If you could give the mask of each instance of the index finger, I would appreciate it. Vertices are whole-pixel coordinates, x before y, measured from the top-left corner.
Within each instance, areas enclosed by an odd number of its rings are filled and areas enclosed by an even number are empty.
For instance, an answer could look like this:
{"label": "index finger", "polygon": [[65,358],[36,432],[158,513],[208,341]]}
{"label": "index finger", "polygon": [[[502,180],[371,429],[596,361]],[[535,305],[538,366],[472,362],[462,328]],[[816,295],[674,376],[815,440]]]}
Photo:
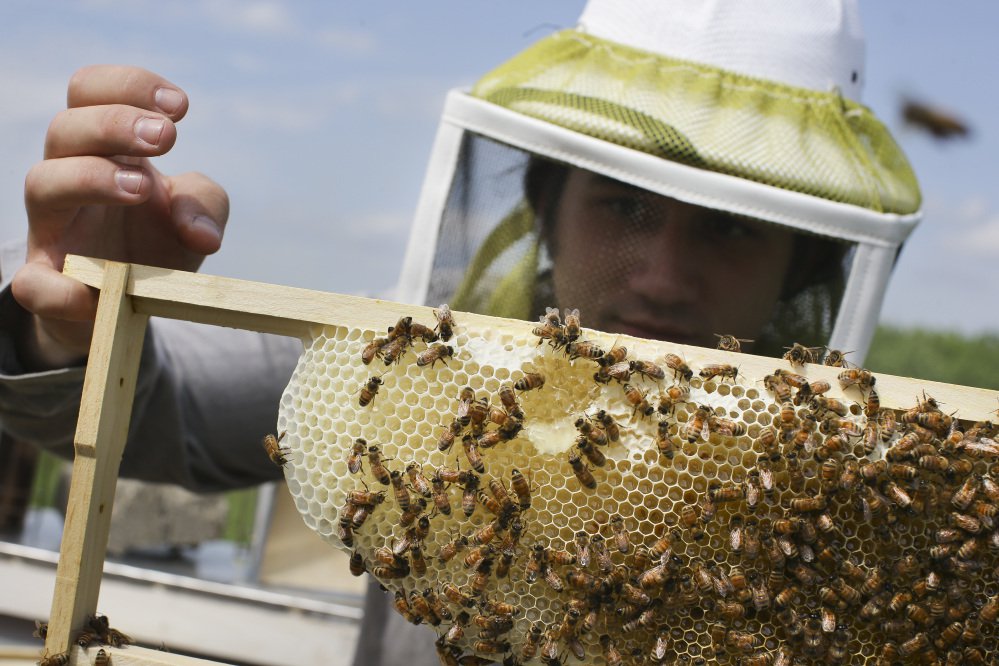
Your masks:
{"label": "index finger", "polygon": [[140,67],[114,65],[95,65],[82,68],[74,73],[69,83],[67,97],[68,108],[101,105],[122,104],[163,113],[174,121],[181,119],[188,111],[188,99],[183,90],[159,75]]}

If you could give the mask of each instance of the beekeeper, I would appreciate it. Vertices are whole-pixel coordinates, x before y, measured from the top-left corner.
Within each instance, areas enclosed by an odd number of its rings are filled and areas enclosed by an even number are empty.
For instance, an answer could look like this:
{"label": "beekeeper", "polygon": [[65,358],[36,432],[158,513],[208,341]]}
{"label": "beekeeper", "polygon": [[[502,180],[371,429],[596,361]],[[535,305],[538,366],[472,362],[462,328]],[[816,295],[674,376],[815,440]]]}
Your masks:
{"label": "beekeeper", "polygon": [[[482,77],[472,88],[449,93],[400,277],[401,300],[532,319],[550,305],[580,308],[586,327],[713,347],[716,333],[752,339],[754,352],[777,355],[793,341],[853,351],[852,361],[861,362],[871,341],[888,278],[902,243],[922,215],[916,177],[888,131],[862,103],[864,43],[855,0],[817,0],[806,5],[778,0],[589,0],[576,27],[550,35]],[[27,248],[6,246],[0,268],[5,287],[0,297],[0,418],[4,430],[69,457],[97,296],[59,273],[66,252],[195,271],[204,256],[219,249],[228,211],[225,191],[203,175],[164,176],[148,160],[171,149],[188,103],[183,90],[153,73],[130,67],[99,66],[80,70],[69,83],[69,110],[56,116],[45,139],[45,158],[26,177]],[[279,475],[255,442],[273,427],[279,397],[302,349],[299,341],[157,319],[150,323],[122,474],[211,490],[250,485]],[[367,598],[358,664],[436,664],[430,630],[406,626],[376,590]]]}

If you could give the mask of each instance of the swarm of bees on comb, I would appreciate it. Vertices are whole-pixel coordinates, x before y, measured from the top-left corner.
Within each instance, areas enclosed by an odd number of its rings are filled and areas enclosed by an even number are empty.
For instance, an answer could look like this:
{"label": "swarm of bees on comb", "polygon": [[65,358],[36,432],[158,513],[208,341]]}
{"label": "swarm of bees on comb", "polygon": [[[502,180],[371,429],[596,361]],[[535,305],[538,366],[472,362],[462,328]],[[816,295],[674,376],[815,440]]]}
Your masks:
{"label": "swarm of bees on comb", "polygon": [[[288,432],[280,451],[290,491],[308,526],[349,554],[352,574],[372,574],[392,595],[395,609],[411,622],[432,627],[442,664],[739,664],[751,666],[802,664],[990,663],[999,645],[999,468],[999,430],[990,423],[961,423],[924,393],[908,411],[881,408],[874,374],[846,364],[842,353],[793,345],[780,366],[764,377],[745,377],[733,364],[709,363],[693,368],[679,353],[642,354],[654,346],[581,329],[579,312],[550,309],[535,326],[468,331],[441,305],[433,328],[404,316],[383,336],[338,327],[317,331],[282,400],[279,428]],[[838,365],[836,390],[826,381],[806,378],[808,363]],[[719,347],[736,352],[742,340],[720,335]]]}

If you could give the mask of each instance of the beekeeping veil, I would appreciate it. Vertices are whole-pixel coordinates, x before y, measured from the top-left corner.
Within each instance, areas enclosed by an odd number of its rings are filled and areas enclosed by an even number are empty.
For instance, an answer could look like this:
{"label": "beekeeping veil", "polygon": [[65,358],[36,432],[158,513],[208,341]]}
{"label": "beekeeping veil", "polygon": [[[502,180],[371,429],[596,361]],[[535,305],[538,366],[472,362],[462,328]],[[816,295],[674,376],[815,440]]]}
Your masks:
{"label": "beekeeping veil", "polygon": [[[891,268],[902,243],[921,216],[919,188],[912,170],[888,131],[859,100],[864,77],[864,44],[855,0],[827,0],[805,3],[788,0],[589,0],[576,27],[548,36],[481,78],[471,89],[450,92],[433,150],[402,274],[402,300],[532,319],[547,305],[582,308],[586,326],[586,308],[576,303],[558,303],[550,279],[552,262],[559,259],[547,241],[544,210],[530,196],[531,172],[552,163],[588,170],[658,195],[722,212],[736,220],[749,218],[783,226],[798,234],[796,274],[810,276],[782,294],[754,351],[775,354],[793,341],[854,351],[851,360],[862,361],[871,340]],[[611,281],[623,270],[629,251],[607,256],[594,247],[593,271],[603,270]]]}

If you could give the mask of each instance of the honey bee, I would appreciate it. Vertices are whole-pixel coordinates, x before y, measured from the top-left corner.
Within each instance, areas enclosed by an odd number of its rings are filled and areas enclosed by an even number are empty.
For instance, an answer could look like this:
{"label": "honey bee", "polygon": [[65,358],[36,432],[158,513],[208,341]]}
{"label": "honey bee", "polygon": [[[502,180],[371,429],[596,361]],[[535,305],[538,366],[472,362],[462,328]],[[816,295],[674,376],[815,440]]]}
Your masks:
{"label": "honey bee", "polygon": [[499,391],[499,397],[502,405],[509,415],[515,418],[523,418],[523,413],[517,401],[515,391],[513,385],[507,384],[503,384]]}
{"label": "honey bee", "polygon": [[382,348],[390,341],[387,337],[376,337],[371,342],[366,345],[362,351],[361,358],[362,362],[367,365],[377,356],[381,356],[382,352]]}
{"label": "honey bee", "polygon": [[614,345],[604,356],[599,359],[598,363],[603,367],[608,367],[615,364],[624,362],[627,358],[627,348],[619,345]]}
{"label": "honey bee", "polygon": [[675,447],[669,431],[671,422],[664,420],[658,423],[657,432],[655,439],[655,443],[660,453],[670,459],[674,456],[676,447]]}
{"label": "honey bee", "polygon": [[402,473],[397,470],[390,471],[390,482],[393,487],[396,501],[402,511],[406,512],[410,509],[411,497],[407,487],[403,480]]}
{"label": "honey bee", "polygon": [[665,364],[674,372],[674,378],[689,381],[693,376],[693,372],[686,363],[679,355],[668,353],[664,357]]}
{"label": "honey bee", "polygon": [[661,367],[654,363],[647,361],[634,360],[629,362],[629,369],[631,373],[636,373],[643,377],[646,377],[655,381],[661,381],[665,379],[665,372]]}
{"label": "honey bee", "polygon": [[446,359],[454,356],[454,349],[451,345],[435,344],[429,347],[417,355],[417,366],[422,367],[429,365],[433,367],[438,360],[446,365]]}
{"label": "honey bee", "polygon": [[576,477],[580,484],[592,490],[597,487],[596,481],[587,465],[583,463],[578,453],[570,449],[568,456],[568,461]]}
{"label": "honey bee", "polygon": [[571,360],[578,358],[585,358],[596,362],[604,356],[605,351],[594,342],[586,341],[574,341],[567,344],[565,350]]}
{"label": "honey bee", "polygon": [[545,384],[545,379],[540,373],[526,373],[523,377],[515,382],[514,388],[521,391],[527,391],[541,388]]}
{"label": "honey bee", "polygon": [[474,470],[480,474],[484,473],[485,469],[484,463],[479,450],[479,446],[477,440],[471,435],[466,434],[462,440],[463,447],[466,458],[469,464]]}
{"label": "honey bee", "polygon": [[368,448],[368,459],[374,478],[384,485],[390,485],[391,481],[391,477],[389,472],[384,466],[380,449],[377,445],[370,445]]}
{"label": "honey bee", "polygon": [[620,438],[620,428],[612,416],[602,409],[596,413],[595,418],[600,425],[610,442],[617,442]]}
{"label": "honey bee", "polygon": [[604,538],[598,534],[590,535],[590,549],[597,564],[601,571],[605,574],[609,573],[615,568],[607,550]]}
{"label": "honey bee", "polygon": [[778,373],[770,375],[766,375],[763,380],[764,385],[766,389],[774,394],[779,402],[792,402],[791,387]]}
{"label": "honey bee", "polygon": [[837,376],[841,386],[844,390],[852,386],[856,386],[863,391],[867,391],[873,388],[877,380],[872,373],[866,370],[857,368],[845,370]]}
{"label": "honey bee", "polygon": [[625,397],[629,403],[633,406],[633,414],[640,413],[646,417],[651,416],[655,410],[646,398],[646,393],[642,392],[631,384],[625,383],[623,387]]}
{"label": "honey bee", "polygon": [[437,322],[436,329],[441,340],[445,342],[449,341],[453,334],[453,330],[455,323],[452,312],[447,303],[444,303],[432,311]]}
{"label": "honey bee", "polygon": [[470,517],[474,512],[476,504],[476,497],[480,481],[478,476],[471,474],[465,478],[463,485],[463,494],[461,503],[463,512],[466,517]]}
{"label": "honey bee", "polygon": [[700,370],[699,374],[702,379],[709,380],[718,377],[735,381],[738,375],[738,368],[728,364],[710,364],[705,366]]}
{"label": "honey bee", "polygon": [[741,343],[750,343],[754,340],[737,338],[733,335],[729,334],[724,335],[720,334],[714,334],[718,338],[717,349],[734,352],[741,352]]}
{"label": "honey bee", "polygon": [[710,435],[710,418],[713,414],[707,406],[699,405],[690,417],[684,426],[684,435],[689,442],[695,442],[700,438],[708,442]]}
{"label": "honey bee", "polygon": [[514,492],[517,496],[519,505],[521,511],[525,511],[531,507],[531,497],[530,484],[527,479],[517,468],[511,469],[511,482]]}
{"label": "honey bee", "polygon": [[380,348],[380,355],[385,365],[388,366],[395,362],[400,361],[403,355],[411,342],[411,339],[405,335],[401,335],[393,338],[391,336],[388,341]]}
{"label": "honey bee", "polygon": [[522,662],[528,662],[536,656],[544,630],[544,625],[540,622],[535,621],[531,623],[530,628],[524,637],[519,655]]}
{"label": "honey bee", "polygon": [[372,376],[362,388],[359,394],[359,404],[361,407],[365,407],[371,403],[377,394],[379,389],[383,382],[381,378],[377,376]]}
{"label": "honey bee", "polygon": [[288,432],[284,431],[277,437],[271,434],[265,436],[262,443],[265,451],[273,464],[283,467],[288,461],[288,456],[292,453],[290,448],[280,446],[280,442]]}
{"label": "honey bee", "polygon": [[707,424],[709,431],[718,433],[724,436],[731,437],[737,437],[745,434],[746,430],[745,425],[726,418],[710,415]]}
{"label": "honey bee", "polygon": [[45,655],[36,663],[40,666],[64,666],[70,663],[70,655],[68,652],[64,652],[53,655]]}
{"label": "honey bee", "polygon": [[817,412],[831,412],[840,417],[846,417],[849,413],[849,407],[843,403],[835,399],[822,396],[815,396],[810,402],[811,408]]}
{"label": "honey bee", "polygon": [[623,658],[620,652],[617,648],[612,638],[605,634],[600,636],[599,640],[603,651],[604,663],[608,666],[620,666],[623,662]]}
{"label": "honey bee", "polygon": [[622,361],[622,362],[606,366],[601,366],[593,376],[594,380],[599,383],[607,383],[612,379],[622,382],[628,381],[633,372],[632,370],[631,361]]}
{"label": "honey bee", "polygon": [[737,484],[721,485],[719,484],[709,488],[709,493],[713,501],[717,503],[737,502],[745,498],[745,489],[743,485]]}
{"label": "honey bee", "polygon": [[580,315],[578,309],[565,309],[564,314],[564,330],[566,338],[571,342],[577,340],[580,334]]}
{"label": "honey bee", "polygon": [[790,347],[785,347],[788,351],[783,355],[783,359],[789,361],[792,365],[803,366],[809,363],[816,363],[818,348],[813,348],[805,347],[799,343],[795,343]]}
{"label": "honey bee", "polygon": [[102,648],[100,648],[95,656],[94,663],[93,661],[94,666],[110,666],[112,662],[111,663],[111,658],[107,651]]}

